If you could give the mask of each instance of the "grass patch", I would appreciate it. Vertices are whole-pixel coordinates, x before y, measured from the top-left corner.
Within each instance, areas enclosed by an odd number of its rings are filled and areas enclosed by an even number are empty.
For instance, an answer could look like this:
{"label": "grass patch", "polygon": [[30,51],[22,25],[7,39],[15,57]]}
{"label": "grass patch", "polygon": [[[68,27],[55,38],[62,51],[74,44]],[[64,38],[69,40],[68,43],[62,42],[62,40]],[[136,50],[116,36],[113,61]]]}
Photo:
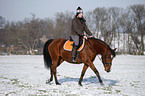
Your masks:
{"label": "grass patch", "polygon": [[17,80],[19,79],[10,79],[10,81],[12,81],[13,86],[14,84],[18,84],[20,81]]}
{"label": "grass patch", "polygon": [[116,90],[115,89],[116,93],[120,93],[122,91],[120,90]]}
{"label": "grass patch", "polygon": [[46,93],[48,91],[44,90],[37,90],[40,92]]}
{"label": "grass patch", "polygon": [[13,94],[16,94],[16,92],[10,92],[6,94],[5,95],[5,96],[9,96]]}

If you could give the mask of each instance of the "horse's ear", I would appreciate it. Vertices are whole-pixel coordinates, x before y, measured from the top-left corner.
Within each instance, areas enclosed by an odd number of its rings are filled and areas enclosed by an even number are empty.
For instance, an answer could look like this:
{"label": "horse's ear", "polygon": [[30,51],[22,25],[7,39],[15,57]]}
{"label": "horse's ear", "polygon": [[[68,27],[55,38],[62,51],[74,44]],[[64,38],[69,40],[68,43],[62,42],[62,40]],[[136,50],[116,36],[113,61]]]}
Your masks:
{"label": "horse's ear", "polygon": [[115,52],[117,48],[115,48],[114,51]]}

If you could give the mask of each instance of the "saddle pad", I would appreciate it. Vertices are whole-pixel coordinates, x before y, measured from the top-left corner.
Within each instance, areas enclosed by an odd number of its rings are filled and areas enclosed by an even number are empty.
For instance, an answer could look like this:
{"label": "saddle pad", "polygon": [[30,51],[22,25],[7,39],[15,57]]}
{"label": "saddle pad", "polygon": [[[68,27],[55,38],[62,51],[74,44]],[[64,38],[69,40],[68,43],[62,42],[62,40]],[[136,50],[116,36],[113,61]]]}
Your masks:
{"label": "saddle pad", "polygon": [[[68,51],[72,51],[74,41],[67,40],[64,45],[64,47],[63,45],[64,50]],[[77,51],[82,51],[83,48],[85,44],[85,39],[83,39],[83,43],[82,44]]]}

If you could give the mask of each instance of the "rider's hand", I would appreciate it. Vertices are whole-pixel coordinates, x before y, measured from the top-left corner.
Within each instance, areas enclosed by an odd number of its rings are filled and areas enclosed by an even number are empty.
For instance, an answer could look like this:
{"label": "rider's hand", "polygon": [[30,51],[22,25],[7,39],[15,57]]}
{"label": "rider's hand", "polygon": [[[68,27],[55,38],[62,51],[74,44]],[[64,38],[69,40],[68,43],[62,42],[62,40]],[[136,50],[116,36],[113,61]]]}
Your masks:
{"label": "rider's hand", "polygon": [[83,38],[87,39],[87,36],[83,36]]}
{"label": "rider's hand", "polygon": [[92,35],[88,37],[92,38],[94,36]]}

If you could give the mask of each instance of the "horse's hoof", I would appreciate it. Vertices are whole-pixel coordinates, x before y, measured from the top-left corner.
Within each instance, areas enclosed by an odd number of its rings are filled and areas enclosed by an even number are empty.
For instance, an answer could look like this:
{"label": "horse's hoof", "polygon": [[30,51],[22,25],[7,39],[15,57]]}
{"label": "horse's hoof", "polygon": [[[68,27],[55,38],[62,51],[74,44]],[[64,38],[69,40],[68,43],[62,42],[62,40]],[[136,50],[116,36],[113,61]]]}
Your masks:
{"label": "horse's hoof", "polygon": [[52,81],[46,81],[46,84],[48,84]]}
{"label": "horse's hoof", "polygon": [[47,81],[46,80],[46,84],[49,84],[51,82]]}
{"label": "horse's hoof", "polygon": [[79,84],[78,82],[79,86],[83,86],[80,82]]}
{"label": "horse's hoof", "polygon": [[62,85],[60,83],[56,83],[56,85]]}
{"label": "horse's hoof", "polygon": [[104,83],[100,83],[102,87],[103,85],[104,87]]}

